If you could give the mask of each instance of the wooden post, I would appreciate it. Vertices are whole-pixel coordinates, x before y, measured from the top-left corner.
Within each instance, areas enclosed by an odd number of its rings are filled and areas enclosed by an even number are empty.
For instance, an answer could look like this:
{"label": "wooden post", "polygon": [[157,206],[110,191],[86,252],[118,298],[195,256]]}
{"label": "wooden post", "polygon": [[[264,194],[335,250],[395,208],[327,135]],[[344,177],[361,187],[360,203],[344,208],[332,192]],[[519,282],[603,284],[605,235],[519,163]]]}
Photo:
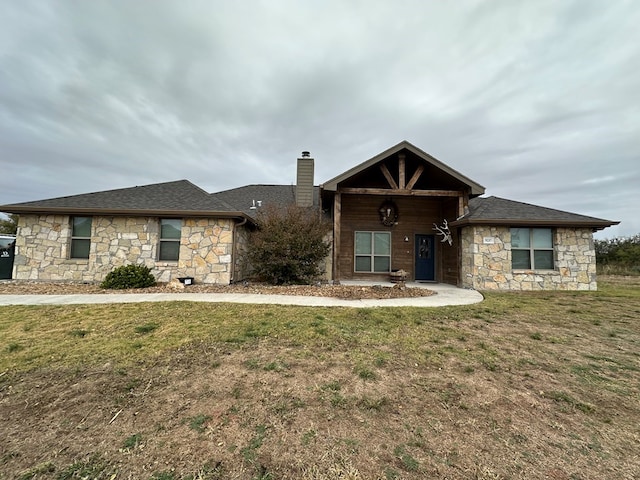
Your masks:
{"label": "wooden post", "polygon": [[333,273],[333,282],[340,282],[340,268],[339,264],[340,260],[341,227],[341,192],[336,192],[334,196],[333,217],[333,263],[332,267]]}

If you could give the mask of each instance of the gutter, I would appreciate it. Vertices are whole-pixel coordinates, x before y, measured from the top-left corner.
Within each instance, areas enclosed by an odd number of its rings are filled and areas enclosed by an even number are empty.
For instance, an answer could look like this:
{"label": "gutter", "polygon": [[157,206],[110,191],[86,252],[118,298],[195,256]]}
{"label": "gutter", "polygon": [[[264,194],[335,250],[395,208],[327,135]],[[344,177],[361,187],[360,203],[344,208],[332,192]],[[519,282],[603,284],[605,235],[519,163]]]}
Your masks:
{"label": "gutter", "polygon": [[5,205],[0,207],[0,211],[18,214],[41,214],[80,215],[95,216],[99,215],[118,216],[150,216],[164,218],[187,217],[203,217],[234,218],[242,220],[244,223],[249,222],[253,223],[252,218],[243,212],[235,211],[228,212],[220,211],[197,210],[135,209],[107,209],[80,207],[33,207]]}
{"label": "gutter", "polygon": [[470,219],[464,217],[460,219],[449,223],[449,226],[460,227],[471,225],[485,225],[520,226],[525,227],[529,226],[552,227],[561,227],[590,228],[596,230],[600,230],[614,225],[618,225],[621,221],[612,221],[604,220],[589,222],[590,221],[565,220],[550,220],[516,219]]}

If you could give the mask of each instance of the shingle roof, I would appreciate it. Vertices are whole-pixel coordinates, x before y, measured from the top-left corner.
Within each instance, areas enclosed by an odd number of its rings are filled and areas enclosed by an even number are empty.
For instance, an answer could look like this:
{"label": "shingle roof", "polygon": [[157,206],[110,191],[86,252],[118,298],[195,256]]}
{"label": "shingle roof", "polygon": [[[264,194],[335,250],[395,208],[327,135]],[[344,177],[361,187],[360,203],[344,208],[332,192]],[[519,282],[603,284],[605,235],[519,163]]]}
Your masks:
{"label": "shingle roof", "polygon": [[451,222],[451,226],[460,226],[469,224],[498,225],[558,226],[586,227],[600,229],[614,225],[620,222],[611,221],[549,208],[492,196],[488,197],[477,197],[469,200],[469,213],[455,222]]}
{"label": "shingle roof", "polygon": [[[293,185],[268,185],[254,184],[211,194],[220,200],[230,205],[235,209],[248,215],[254,218],[259,208],[257,206],[259,201],[264,206],[271,204],[279,206],[283,206],[291,204],[295,204],[295,193],[296,187]],[[314,187],[314,206],[317,206],[319,201],[319,187]],[[253,210],[254,202],[257,208]]]}
{"label": "shingle roof", "polygon": [[130,214],[174,215],[178,213],[185,214],[213,214],[227,216],[238,216],[240,212],[219,198],[210,194],[186,180],[170,182],[83,194],[1,206],[0,210],[15,213],[41,212],[62,213],[83,213]]}

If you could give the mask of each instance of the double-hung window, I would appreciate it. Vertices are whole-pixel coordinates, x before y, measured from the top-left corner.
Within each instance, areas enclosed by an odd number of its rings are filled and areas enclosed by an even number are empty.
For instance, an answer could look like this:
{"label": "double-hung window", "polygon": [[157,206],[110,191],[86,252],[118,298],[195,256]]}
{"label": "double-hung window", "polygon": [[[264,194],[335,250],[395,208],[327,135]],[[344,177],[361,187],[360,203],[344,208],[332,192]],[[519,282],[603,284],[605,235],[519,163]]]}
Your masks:
{"label": "double-hung window", "polygon": [[91,237],[92,223],[92,217],[71,217],[71,241],[70,258],[75,259],[89,259]]}
{"label": "double-hung window", "polygon": [[391,234],[388,232],[355,232],[355,272],[389,272],[391,264]]}
{"label": "double-hung window", "polygon": [[160,235],[159,254],[158,256],[159,260],[170,261],[178,261],[179,256],[182,220],[178,219],[161,219],[160,224]]}
{"label": "double-hung window", "polygon": [[553,230],[550,228],[511,228],[512,264],[512,269],[521,269],[550,270],[554,269],[554,259]]}

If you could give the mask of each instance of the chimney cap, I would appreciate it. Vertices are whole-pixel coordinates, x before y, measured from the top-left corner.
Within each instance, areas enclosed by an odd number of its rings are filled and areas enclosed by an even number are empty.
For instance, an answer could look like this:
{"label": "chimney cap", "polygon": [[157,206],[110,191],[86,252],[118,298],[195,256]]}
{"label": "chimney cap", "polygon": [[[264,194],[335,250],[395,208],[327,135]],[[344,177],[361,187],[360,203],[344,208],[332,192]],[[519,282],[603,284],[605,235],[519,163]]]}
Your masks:
{"label": "chimney cap", "polygon": [[308,151],[302,151],[302,155],[301,153],[302,158],[309,158],[310,156],[310,152]]}

